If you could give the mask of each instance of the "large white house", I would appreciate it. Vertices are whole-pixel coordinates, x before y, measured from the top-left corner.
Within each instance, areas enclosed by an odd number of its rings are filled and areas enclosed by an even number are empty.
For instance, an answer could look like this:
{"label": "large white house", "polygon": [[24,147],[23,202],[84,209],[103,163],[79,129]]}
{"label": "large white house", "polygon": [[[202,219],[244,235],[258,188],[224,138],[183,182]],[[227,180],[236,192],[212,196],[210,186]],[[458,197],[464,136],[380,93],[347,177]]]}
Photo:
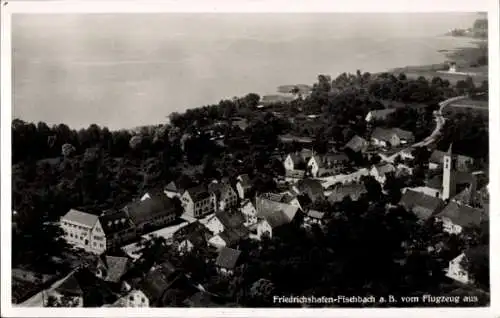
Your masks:
{"label": "large white house", "polygon": [[106,237],[98,217],[99,216],[92,214],[72,209],[62,217],[60,221],[60,224],[65,233],[65,240],[71,245],[75,247],[84,249],[87,251],[97,254],[102,254],[106,249]]}
{"label": "large white house", "polygon": [[214,193],[209,193],[207,188],[202,185],[186,190],[181,197],[181,203],[186,214],[191,217],[199,218],[216,211],[217,207],[216,197]]}

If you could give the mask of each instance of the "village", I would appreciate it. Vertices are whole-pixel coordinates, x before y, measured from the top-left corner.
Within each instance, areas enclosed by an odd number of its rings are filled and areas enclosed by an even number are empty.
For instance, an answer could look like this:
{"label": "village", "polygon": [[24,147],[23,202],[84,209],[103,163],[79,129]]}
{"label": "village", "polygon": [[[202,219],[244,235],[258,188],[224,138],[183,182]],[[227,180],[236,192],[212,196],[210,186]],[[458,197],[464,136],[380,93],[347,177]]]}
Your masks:
{"label": "village", "polygon": [[[280,191],[258,193],[248,174],[240,174],[234,181],[227,178],[208,180],[166,180],[163,189],[147,192],[120,209],[103,211],[100,215],[72,208],[59,220],[66,240],[80,258],[92,260],[79,262],[69,274],[20,304],[24,306],[54,306],[57,302],[72,306],[86,306],[83,299],[91,284],[94,288],[108,290],[111,296],[101,305],[107,307],[160,307],[166,294],[174,288],[183,291],[180,302],[181,306],[210,307],[238,305],[218,300],[217,294],[175,265],[164,254],[144,268],[143,276],[129,275],[136,268],[146,250],[150,252],[154,244],[163,244],[183,258],[191,254],[205,262],[213,264],[219,277],[228,278],[245,266],[240,246],[250,240],[256,244],[280,236],[292,223],[308,231],[322,230],[338,216],[330,207],[359,199],[370,191],[367,180],[378,183],[383,194],[392,198],[396,190],[398,201],[385,203],[388,208],[397,206],[416,216],[416,222],[436,221],[441,227],[441,231],[450,235],[459,235],[468,229],[487,225],[489,209],[488,172],[477,168],[476,159],[455,152],[452,143],[445,152],[432,147],[439,134],[445,120],[441,112],[444,107],[458,99],[442,102],[440,110],[434,112],[436,128],[430,137],[416,143],[413,133],[402,129],[377,127],[378,120],[382,120],[396,109],[370,110],[365,119],[367,125],[372,125],[369,139],[357,135],[344,145],[333,147],[325,153],[315,152],[310,139],[289,135],[280,137],[281,142],[299,144],[302,150],[283,154],[279,157],[286,173],[274,179]],[[448,265],[441,269],[450,280],[462,285],[474,285],[474,280],[463,265],[469,254],[488,248],[482,245],[469,247],[446,261]],[[413,182],[415,169],[425,170],[424,180]],[[395,190],[390,185],[398,179],[411,180]],[[353,154],[368,158],[362,164],[352,161]],[[259,278],[254,284],[256,288],[265,288],[267,281]],[[429,246],[428,249],[443,249],[443,246]],[[26,274],[21,271],[17,275],[26,279]],[[422,163],[422,151],[428,154]]]}

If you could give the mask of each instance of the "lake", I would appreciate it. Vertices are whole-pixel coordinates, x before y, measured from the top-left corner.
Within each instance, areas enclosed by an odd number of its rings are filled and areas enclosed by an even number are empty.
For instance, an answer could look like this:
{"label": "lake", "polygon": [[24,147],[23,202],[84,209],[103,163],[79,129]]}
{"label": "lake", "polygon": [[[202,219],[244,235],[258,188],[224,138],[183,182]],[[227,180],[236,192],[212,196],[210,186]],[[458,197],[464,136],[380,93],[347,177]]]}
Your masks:
{"label": "lake", "polygon": [[339,14],[165,14],[115,14],[13,15],[13,116],[28,121],[44,121],[50,124],[64,123],[73,128],[86,127],[93,123],[117,129],[164,122],[169,113],[218,102],[222,99],[254,92],[262,95],[275,93],[278,85],[285,84],[312,84],[319,74],[337,75],[343,72],[367,71],[375,72],[401,66],[440,63],[445,60],[442,50],[471,45],[469,39],[439,36],[454,28],[468,28],[478,16],[473,13],[445,13]]}

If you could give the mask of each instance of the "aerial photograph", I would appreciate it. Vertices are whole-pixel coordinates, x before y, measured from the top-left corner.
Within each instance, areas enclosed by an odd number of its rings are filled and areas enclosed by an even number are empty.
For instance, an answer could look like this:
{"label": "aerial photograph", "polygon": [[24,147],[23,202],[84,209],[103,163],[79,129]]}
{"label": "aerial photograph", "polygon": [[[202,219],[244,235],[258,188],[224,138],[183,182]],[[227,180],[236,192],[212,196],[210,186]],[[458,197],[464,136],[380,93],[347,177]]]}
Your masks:
{"label": "aerial photograph", "polygon": [[11,212],[11,307],[136,307],[299,308],[490,307],[488,18],[485,12],[311,13],[170,13],[13,13],[11,18],[12,82],[12,203]]}

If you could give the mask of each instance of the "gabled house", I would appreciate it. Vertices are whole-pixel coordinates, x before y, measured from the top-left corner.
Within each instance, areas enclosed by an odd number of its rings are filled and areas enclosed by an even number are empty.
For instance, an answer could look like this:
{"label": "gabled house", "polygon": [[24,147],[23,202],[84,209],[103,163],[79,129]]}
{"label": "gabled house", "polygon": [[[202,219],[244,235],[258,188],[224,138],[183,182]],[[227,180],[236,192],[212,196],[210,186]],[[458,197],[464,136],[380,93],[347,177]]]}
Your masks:
{"label": "gabled house", "polygon": [[59,286],[52,291],[51,295],[57,299],[64,297],[69,298],[71,302],[74,307],[83,307],[83,300],[84,292],[75,274],[72,274],[64,280]]}
{"label": "gabled house", "polygon": [[249,226],[253,224],[257,223],[257,212],[255,207],[253,203],[249,200],[246,200],[242,202],[242,204],[240,210],[243,215],[245,219],[244,226],[248,227]]}
{"label": "gabled house", "polygon": [[236,246],[240,241],[249,237],[250,233],[249,229],[248,229],[242,225],[238,227],[232,228],[227,228],[222,232],[212,237],[208,242],[209,245],[215,247],[216,249],[220,249],[226,247]]}
{"label": "gabled house", "polygon": [[349,197],[353,201],[357,201],[362,194],[368,193],[363,183],[353,182],[352,183],[342,184],[338,184],[334,186],[330,193],[328,197],[328,201],[332,204],[342,201],[345,197]]}
{"label": "gabled house", "polygon": [[324,155],[314,155],[308,160],[307,166],[311,173],[313,177],[321,177],[329,175],[334,175],[339,173],[346,168],[349,161],[349,158],[343,153],[332,153]]}
{"label": "gabled house", "polygon": [[320,226],[324,226],[326,221],[326,213],[315,210],[310,209],[305,215],[304,218],[304,225],[309,226],[311,226],[315,224]]}
{"label": "gabled house", "polygon": [[374,177],[379,183],[384,184],[387,178],[388,174],[395,174],[396,172],[396,168],[391,164],[382,164],[380,165],[374,165],[370,171],[370,175]]}
{"label": "gabled house", "polygon": [[452,201],[440,212],[436,216],[436,218],[442,221],[443,227],[443,231],[447,232],[451,234],[457,234],[461,233],[464,228],[474,226],[480,226],[482,222],[488,220],[488,216],[484,212],[483,210],[460,204],[456,202]]}
{"label": "gabled house", "polygon": [[98,217],[99,216],[92,214],[72,209],[62,217],[60,221],[60,224],[65,233],[64,237],[67,242],[74,247],[81,248],[92,253],[101,254],[106,250],[106,237]]}
{"label": "gabled house", "polygon": [[241,253],[241,251],[235,249],[224,247],[220,251],[215,263],[217,269],[221,274],[226,275],[232,275],[238,263]]}
{"label": "gabled house", "polygon": [[402,196],[399,204],[403,207],[408,211],[414,213],[420,220],[424,221],[429,219],[435,215],[442,210],[445,206],[444,201],[439,198],[434,196],[430,196],[420,192],[410,190],[406,190]]}
{"label": "gabled house", "polygon": [[371,138],[371,142],[374,146],[385,147],[397,147],[395,146],[410,144],[414,142],[414,138],[413,133],[398,128],[394,128],[388,129],[377,127],[372,133]]}
{"label": "gabled house", "polygon": [[216,235],[222,232],[226,229],[231,229],[241,227],[245,222],[245,218],[243,214],[237,210],[227,211],[220,211],[216,213],[207,221],[206,226],[214,235]]}
{"label": "gabled house", "polygon": [[315,202],[325,200],[325,197],[323,187],[321,183],[317,180],[309,179],[303,179],[298,182],[295,187],[297,193],[304,194],[306,194],[312,202]]}
{"label": "gabled house", "polygon": [[109,306],[107,307],[132,307],[132,308],[136,307],[145,308],[149,307],[149,301],[147,296],[140,290],[134,289],[129,292],[125,295],[117,300],[116,302]]}
{"label": "gabled house", "polygon": [[391,108],[387,109],[383,109],[373,110],[369,111],[365,118],[366,123],[367,122],[378,121],[388,120],[387,119],[391,113],[397,112],[395,108]]}
{"label": "gabled house", "polygon": [[126,257],[109,256],[105,256],[98,259],[96,269],[96,276],[102,279],[107,282],[115,284],[119,284],[123,275],[130,269],[131,263],[130,259]]}
{"label": "gabled house", "polygon": [[112,211],[105,211],[99,218],[103,230],[106,238],[106,249],[111,249],[125,245],[132,241],[137,237],[137,233],[134,225],[132,221],[125,211],[121,210],[115,210],[117,211],[110,210]]}
{"label": "gabled house", "polygon": [[292,190],[286,192],[280,193],[262,193],[259,197],[265,198],[272,201],[283,203],[296,206],[300,209],[302,210],[302,207],[297,197],[298,194],[300,194],[299,190],[295,191],[296,190],[292,188]]}
{"label": "gabled house", "polygon": [[185,190],[185,188],[178,183],[180,182],[172,181],[169,183],[168,183],[164,190],[165,196],[166,194],[169,198],[180,197]]}
{"label": "gabled house", "polygon": [[356,153],[362,153],[366,152],[369,146],[369,142],[363,138],[357,135],[355,135],[355,136],[351,138],[347,144],[345,146],[346,149],[350,149],[352,151]]}
{"label": "gabled house", "polygon": [[481,245],[476,247],[468,249],[463,253],[458,256],[449,262],[449,265],[446,271],[446,276],[450,278],[463,284],[471,284],[475,282],[467,270],[464,265],[473,259],[477,259],[479,254],[483,258],[488,258],[489,251],[487,245]]}
{"label": "gabled house", "polygon": [[142,234],[159,227],[163,227],[174,222],[177,216],[175,205],[171,199],[163,195],[155,195],[149,199],[133,202],[124,207],[124,210],[130,218],[136,229],[137,233]]}
{"label": "gabled house", "polygon": [[313,155],[313,150],[303,148],[300,152],[297,152],[288,154],[285,158],[284,164],[285,170],[289,171],[298,170],[304,170],[308,161]]}
{"label": "gabled house", "polygon": [[180,254],[185,254],[183,253],[190,252],[194,248],[203,248],[207,246],[209,240],[212,236],[212,233],[203,225],[200,222],[196,221],[185,226],[174,232],[173,237],[174,241],[177,242],[177,248]]}
{"label": "gabled house", "polygon": [[236,192],[228,183],[224,182],[221,183],[213,182],[208,186],[208,191],[214,195],[215,195],[217,204],[217,210],[223,211],[237,206],[238,200],[238,196]]}
{"label": "gabled house", "polygon": [[217,206],[217,202],[215,194],[208,191],[208,189],[203,185],[191,188],[185,191],[181,197],[181,203],[183,207],[185,213],[189,216],[195,218],[200,218],[208,214],[216,212]]}
{"label": "gabled house", "polygon": [[274,201],[261,197],[257,197],[256,200],[257,217],[259,221],[256,225],[252,227],[252,236],[255,238],[260,239],[262,234],[266,232],[271,238],[276,228],[289,224],[296,219],[299,211],[299,207],[289,204]]}
{"label": "gabled house", "polygon": [[242,200],[246,198],[252,188],[252,184],[248,174],[242,174],[237,177],[236,189],[238,193],[239,198]]}

